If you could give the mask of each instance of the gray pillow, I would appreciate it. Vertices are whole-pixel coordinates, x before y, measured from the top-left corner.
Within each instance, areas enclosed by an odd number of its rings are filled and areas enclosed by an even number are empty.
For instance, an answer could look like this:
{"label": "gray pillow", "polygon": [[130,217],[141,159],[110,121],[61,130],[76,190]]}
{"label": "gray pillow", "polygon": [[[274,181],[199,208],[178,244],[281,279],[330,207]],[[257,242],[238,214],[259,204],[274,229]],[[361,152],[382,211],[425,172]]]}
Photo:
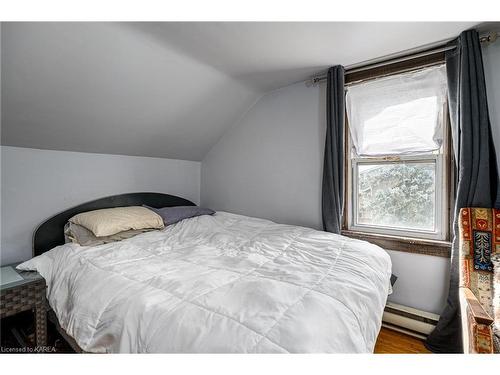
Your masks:
{"label": "gray pillow", "polygon": [[154,229],[147,229],[129,230],[120,232],[113,235],[101,237],[96,237],[91,231],[84,227],[80,225],[69,222],[64,226],[65,243],[71,242],[76,243],[82,246],[96,246],[108,243],[119,241],[130,238],[142,233],[153,230]]}
{"label": "gray pillow", "polygon": [[153,211],[162,217],[165,226],[173,224],[185,219],[203,215],[211,215],[215,213],[213,210],[196,206],[176,206],[172,207],[154,208],[146,205],[142,205],[145,207]]}

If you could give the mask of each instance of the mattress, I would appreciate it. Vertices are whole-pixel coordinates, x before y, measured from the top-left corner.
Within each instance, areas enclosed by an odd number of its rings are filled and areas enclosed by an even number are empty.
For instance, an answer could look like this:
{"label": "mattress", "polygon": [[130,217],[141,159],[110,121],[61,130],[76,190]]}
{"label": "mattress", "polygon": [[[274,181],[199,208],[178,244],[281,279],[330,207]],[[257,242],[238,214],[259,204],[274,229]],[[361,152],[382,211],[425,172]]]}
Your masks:
{"label": "mattress", "polygon": [[85,351],[96,352],[155,353],[305,353],[310,352],[333,353],[367,353],[373,351],[388,293],[392,266],[388,254],[381,248],[366,242],[304,227],[277,224],[270,221],[222,212],[213,215],[187,219],[159,231],[148,232],[123,241],[88,247],[71,244],[59,246],[18,266],[25,270],[37,270],[48,282],[47,298],[62,327]]}

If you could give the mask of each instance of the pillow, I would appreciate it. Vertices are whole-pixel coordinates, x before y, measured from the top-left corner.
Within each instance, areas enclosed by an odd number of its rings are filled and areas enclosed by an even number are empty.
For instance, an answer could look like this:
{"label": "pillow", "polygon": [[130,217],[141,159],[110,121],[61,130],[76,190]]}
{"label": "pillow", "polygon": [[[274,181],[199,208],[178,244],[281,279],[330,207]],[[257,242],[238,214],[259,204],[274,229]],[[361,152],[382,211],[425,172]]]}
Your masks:
{"label": "pillow", "polygon": [[70,222],[84,227],[91,231],[97,237],[110,236],[117,233],[133,229],[135,230],[144,229],[162,229],[164,226],[162,219],[158,214],[144,207],[136,206],[122,207],[103,209],[86,212],[78,214],[69,219]]}
{"label": "pillow", "polygon": [[96,246],[108,243],[115,242],[130,238],[142,233],[153,230],[154,229],[147,229],[129,230],[121,232],[115,234],[110,236],[96,237],[91,231],[84,227],[80,225],[69,222],[64,226],[65,241],[66,243],[71,242],[76,243],[82,246]]}
{"label": "pillow", "polygon": [[494,322],[493,329],[494,333],[497,337],[497,340],[500,340],[500,253],[497,253],[491,256],[491,260],[493,264],[493,283],[492,281],[493,287],[493,315]]}
{"label": "pillow", "polygon": [[144,205],[142,207],[146,207],[161,216],[163,220],[164,225],[167,226],[178,222],[185,219],[203,215],[211,215],[216,212],[207,208],[203,208],[196,206],[179,206],[159,208],[155,208]]}

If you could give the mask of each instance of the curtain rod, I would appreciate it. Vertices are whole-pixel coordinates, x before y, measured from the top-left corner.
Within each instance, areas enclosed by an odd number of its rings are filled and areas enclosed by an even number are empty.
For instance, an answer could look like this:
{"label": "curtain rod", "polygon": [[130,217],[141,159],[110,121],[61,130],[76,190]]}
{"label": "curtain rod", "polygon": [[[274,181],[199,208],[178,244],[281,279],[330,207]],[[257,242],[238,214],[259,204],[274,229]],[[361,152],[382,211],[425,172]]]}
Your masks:
{"label": "curtain rod", "polygon": [[[346,73],[354,73],[383,66],[389,64],[407,61],[413,59],[428,56],[436,53],[443,52],[456,48],[456,45],[445,45],[456,38],[452,38],[438,42],[432,45],[428,45],[411,50],[385,56],[355,64],[350,65],[346,67]],[[491,43],[495,42],[500,33],[495,32],[491,32],[480,37],[480,43]],[[327,79],[327,74],[325,73],[313,77],[306,81],[309,85],[316,85]]]}

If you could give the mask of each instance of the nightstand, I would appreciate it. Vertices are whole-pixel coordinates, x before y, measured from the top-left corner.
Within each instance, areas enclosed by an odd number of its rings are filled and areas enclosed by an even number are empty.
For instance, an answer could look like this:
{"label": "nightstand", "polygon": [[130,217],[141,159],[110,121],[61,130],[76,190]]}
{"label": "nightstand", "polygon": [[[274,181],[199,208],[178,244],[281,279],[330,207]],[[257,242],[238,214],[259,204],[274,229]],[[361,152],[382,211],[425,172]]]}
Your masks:
{"label": "nightstand", "polygon": [[[13,274],[14,271],[18,276],[19,280],[7,283],[0,286],[0,319],[1,319],[26,311],[34,311],[36,343],[36,347],[45,347],[47,344],[47,319],[46,296],[46,284],[44,278],[36,272],[20,271],[15,269],[16,264],[1,267],[3,272]],[[4,267],[12,267],[12,270],[5,270]]]}

